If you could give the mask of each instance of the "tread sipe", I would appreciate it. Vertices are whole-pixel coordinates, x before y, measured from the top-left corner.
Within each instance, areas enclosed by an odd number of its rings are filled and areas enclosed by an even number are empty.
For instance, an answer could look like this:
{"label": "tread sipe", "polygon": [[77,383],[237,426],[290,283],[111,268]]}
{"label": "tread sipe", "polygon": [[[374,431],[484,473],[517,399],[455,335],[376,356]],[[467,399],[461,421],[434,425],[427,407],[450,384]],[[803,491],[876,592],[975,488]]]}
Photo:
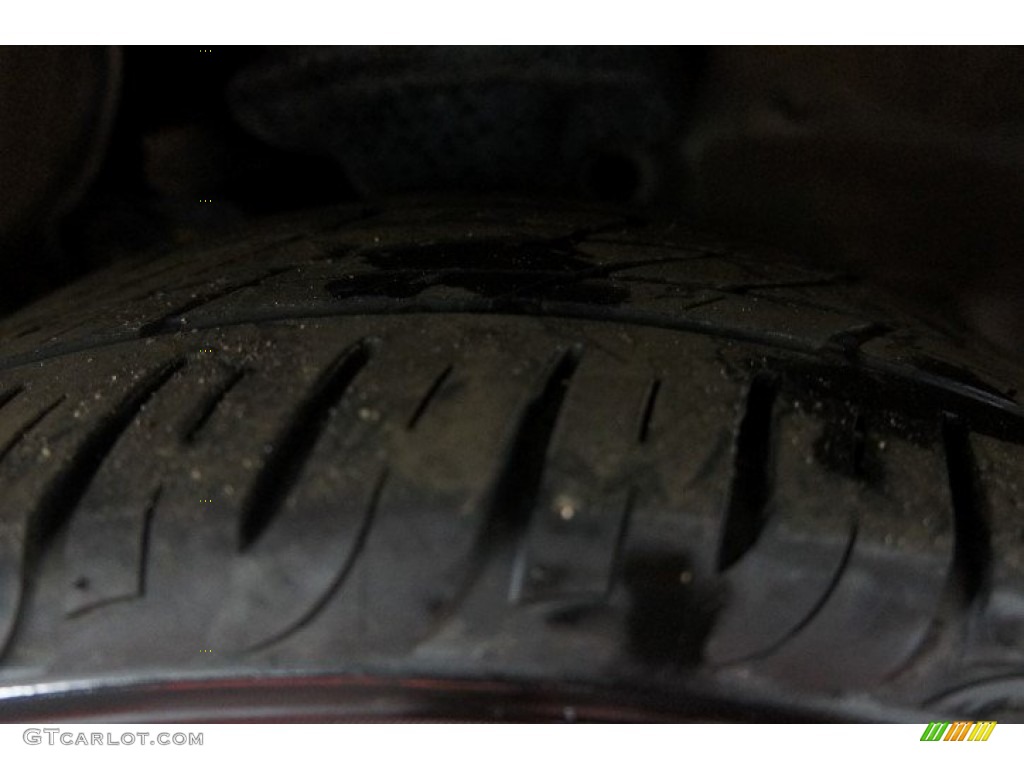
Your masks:
{"label": "tread sipe", "polygon": [[[1024,719],[1024,412],[1017,399],[1021,367],[909,315],[848,276],[825,275],[685,231],[586,210],[542,212],[528,206],[497,204],[479,208],[411,205],[383,211],[323,211],[263,225],[243,238],[93,275],[0,323],[0,718],[387,717],[802,719]],[[407,698],[411,689],[430,691],[432,704]],[[458,713],[451,701],[480,701],[479,707]]]}

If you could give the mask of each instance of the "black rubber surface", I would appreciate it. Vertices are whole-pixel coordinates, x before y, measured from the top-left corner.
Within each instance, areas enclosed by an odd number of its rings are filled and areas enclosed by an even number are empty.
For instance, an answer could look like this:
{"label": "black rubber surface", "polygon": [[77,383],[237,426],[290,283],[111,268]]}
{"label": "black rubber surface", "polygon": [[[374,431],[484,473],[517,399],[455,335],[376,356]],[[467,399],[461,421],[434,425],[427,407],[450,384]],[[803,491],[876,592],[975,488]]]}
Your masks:
{"label": "black rubber surface", "polygon": [[[510,203],[473,208],[412,206],[384,211],[327,211],[266,225],[246,238],[96,275],[7,320],[0,329],[0,718],[61,710],[38,702],[58,690],[221,678],[346,676],[403,681],[502,681],[520,691],[537,686],[558,713],[560,698],[599,693],[606,716],[644,717],[639,695],[659,717],[913,719],[935,713],[1010,721],[1024,716],[1024,412],[1016,401],[1021,369],[901,313],[849,278],[814,273],[685,232],[589,211],[546,212]],[[503,716],[491,697],[479,717]],[[618,690],[631,704],[608,709]]]}

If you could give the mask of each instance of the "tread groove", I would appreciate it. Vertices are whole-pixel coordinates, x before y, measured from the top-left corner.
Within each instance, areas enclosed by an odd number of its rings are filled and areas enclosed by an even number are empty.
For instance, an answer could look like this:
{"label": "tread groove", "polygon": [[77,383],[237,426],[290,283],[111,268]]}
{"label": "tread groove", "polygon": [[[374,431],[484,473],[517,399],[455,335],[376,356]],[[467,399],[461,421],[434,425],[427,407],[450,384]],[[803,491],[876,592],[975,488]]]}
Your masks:
{"label": "tread groove", "polygon": [[954,520],[954,572],[961,598],[965,605],[971,604],[990,583],[992,556],[989,523],[984,512],[984,501],[968,431],[965,425],[958,420],[947,418],[944,423],[942,433],[945,450]]}
{"label": "tread groove", "polygon": [[406,426],[407,430],[413,430],[420,419],[424,414],[428,408],[431,402],[441,389],[453,370],[453,365],[449,364],[439,375],[430,386],[417,406]]}
{"label": "tread groove", "polygon": [[239,532],[239,547],[242,552],[248,550],[259,538],[299,477],[303,467],[326,423],[328,412],[344,395],[371,357],[371,343],[364,339],[347,348],[331,363],[313,386],[305,401],[298,406],[289,425],[276,443],[262,470],[256,478],[243,509]]}
{"label": "tread groove", "polygon": [[[76,618],[92,612],[97,609],[116,603],[138,599],[145,596],[147,566],[149,551],[151,527],[155,510],[163,489],[161,484],[153,492],[143,514],[143,524],[140,536],[138,583],[135,595],[126,594],[97,600],[66,611],[66,618]],[[89,579],[83,576],[76,579],[71,583],[77,588],[86,588],[89,584]]]}
{"label": "tread groove", "polygon": [[34,324],[21,330],[9,338],[13,340],[23,338],[37,332],[42,329],[43,326],[39,324]]}
{"label": "tread groove", "polygon": [[718,558],[718,570],[724,571],[734,564],[754,545],[767,519],[767,505],[772,493],[773,413],[778,384],[776,378],[768,373],[759,373],[751,380],[746,399],[745,410],[736,435],[733,476],[723,526]]}
{"label": "tread groove", "polygon": [[650,426],[656,405],[658,395],[661,387],[661,383],[660,379],[654,379],[650,384],[644,404],[640,420],[637,439],[642,444],[647,442],[649,435]]}
{"label": "tread groove", "polygon": [[143,597],[146,592],[148,565],[151,540],[152,524],[156,509],[163,491],[162,485],[158,485],[152,495],[144,513],[140,544],[138,596]]}
{"label": "tread groove", "polygon": [[247,373],[245,369],[238,369],[216,390],[210,395],[202,405],[191,424],[187,425],[182,432],[182,440],[187,444],[194,443],[197,437],[227,395],[244,377]]}
{"label": "tread groove", "polygon": [[12,388],[0,394],[0,408],[4,407],[15,398],[22,393],[24,389],[23,386],[19,385]]}
{"label": "tread groove", "polygon": [[248,652],[258,651],[281,641],[311,622],[333,596],[343,585],[362,553],[376,518],[377,511],[388,476],[388,468],[384,467],[377,480],[370,500],[366,508],[350,554],[338,574],[329,586],[317,600],[299,619],[270,636],[246,648]]}
{"label": "tread groove", "polygon": [[96,474],[122,434],[137,416],[142,408],[171,378],[186,365],[185,359],[179,358],[161,367],[147,377],[125,396],[115,409],[93,431],[84,441],[75,458],[63,475],[47,492],[39,505],[38,512],[33,521],[34,536],[30,533],[29,539],[42,541],[45,547],[76,506]]}
{"label": "tread groove", "polygon": [[612,559],[611,576],[608,585],[607,596],[610,596],[623,573],[626,559],[625,554],[629,531],[638,492],[636,486],[631,486],[628,491],[624,508],[621,517]]}
{"label": "tread groove", "polygon": [[752,654],[738,658],[732,659],[723,666],[752,661],[769,657],[798,635],[801,630],[810,624],[826,605],[842,579],[852,558],[859,531],[856,519],[852,523],[851,531],[838,566],[836,570],[819,599],[814,604],[808,612],[787,634],[771,645]]}
{"label": "tread groove", "polygon": [[515,541],[517,547],[516,564],[509,594],[510,601],[517,601],[522,588],[523,576],[521,570],[525,562],[525,544],[531,515],[538,498],[549,445],[570,384],[582,356],[580,347],[572,347],[563,352],[549,374],[543,386],[527,407],[520,421],[501,475],[496,484],[492,504],[481,538],[478,556],[483,558],[507,537]]}
{"label": "tread groove", "polygon": [[8,441],[4,446],[0,447],[0,462],[2,462],[7,456],[17,445],[22,440],[50,413],[63,403],[67,399],[67,395],[61,395],[52,402],[43,408],[33,417],[20,428],[17,431]]}
{"label": "tread groove", "polygon": [[927,633],[915,651],[889,677],[893,680],[918,676],[942,662],[943,657],[962,654],[970,631],[971,613],[980,606],[991,587],[992,577],[991,531],[986,512],[986,504],[967,425],[958,417],[945,412],[941,425],[941,444],[944,451],[952,513],[953,545],[952,560],[946,582]]}

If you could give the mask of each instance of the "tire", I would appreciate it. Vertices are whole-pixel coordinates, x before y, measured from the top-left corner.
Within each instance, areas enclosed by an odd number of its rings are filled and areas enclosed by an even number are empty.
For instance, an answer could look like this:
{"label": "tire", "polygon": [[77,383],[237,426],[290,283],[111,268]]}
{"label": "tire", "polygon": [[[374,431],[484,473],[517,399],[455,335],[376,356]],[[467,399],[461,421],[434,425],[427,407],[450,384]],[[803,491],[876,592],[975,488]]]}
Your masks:
{"label": "tire", "polygon": [[1024,413],[1016,400],[1021,367],[904,312],[846,275],[826,275],[685,231],[591,210],[540,211],[535,207],[498,203],[474,208],[413,204],[383,211],[328,210],[260,225],[244,237],[91,276],[4,321],[0,364],[0,717],[8,720],[327,719],[851,720],[1020,719],[1024,709]]}

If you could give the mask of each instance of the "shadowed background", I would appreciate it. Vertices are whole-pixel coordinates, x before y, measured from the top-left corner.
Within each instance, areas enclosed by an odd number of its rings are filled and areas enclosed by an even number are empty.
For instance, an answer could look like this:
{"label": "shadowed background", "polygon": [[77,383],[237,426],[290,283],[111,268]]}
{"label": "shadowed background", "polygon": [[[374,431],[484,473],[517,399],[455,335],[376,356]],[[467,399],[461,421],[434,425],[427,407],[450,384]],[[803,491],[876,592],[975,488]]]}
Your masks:
{"label": "shadowed background", "polygon": [[1024,229],[1018,210],[1024,188],[1024,52],[1008,48],[465,48],[212,48],[0,48],[0,302],[5,312],[91,269],[117,259],[148,259],[154,253],[240,227],[255,217],[325,204],[440,192],[475,196],[494,193],[607,201],[656,216],[682,216],[736,240],[752,240],[782,248],[800,258],[868,277],[934,316],[982,335],[1018,355],[1024,323],[1024,262],[1018,252]]}

